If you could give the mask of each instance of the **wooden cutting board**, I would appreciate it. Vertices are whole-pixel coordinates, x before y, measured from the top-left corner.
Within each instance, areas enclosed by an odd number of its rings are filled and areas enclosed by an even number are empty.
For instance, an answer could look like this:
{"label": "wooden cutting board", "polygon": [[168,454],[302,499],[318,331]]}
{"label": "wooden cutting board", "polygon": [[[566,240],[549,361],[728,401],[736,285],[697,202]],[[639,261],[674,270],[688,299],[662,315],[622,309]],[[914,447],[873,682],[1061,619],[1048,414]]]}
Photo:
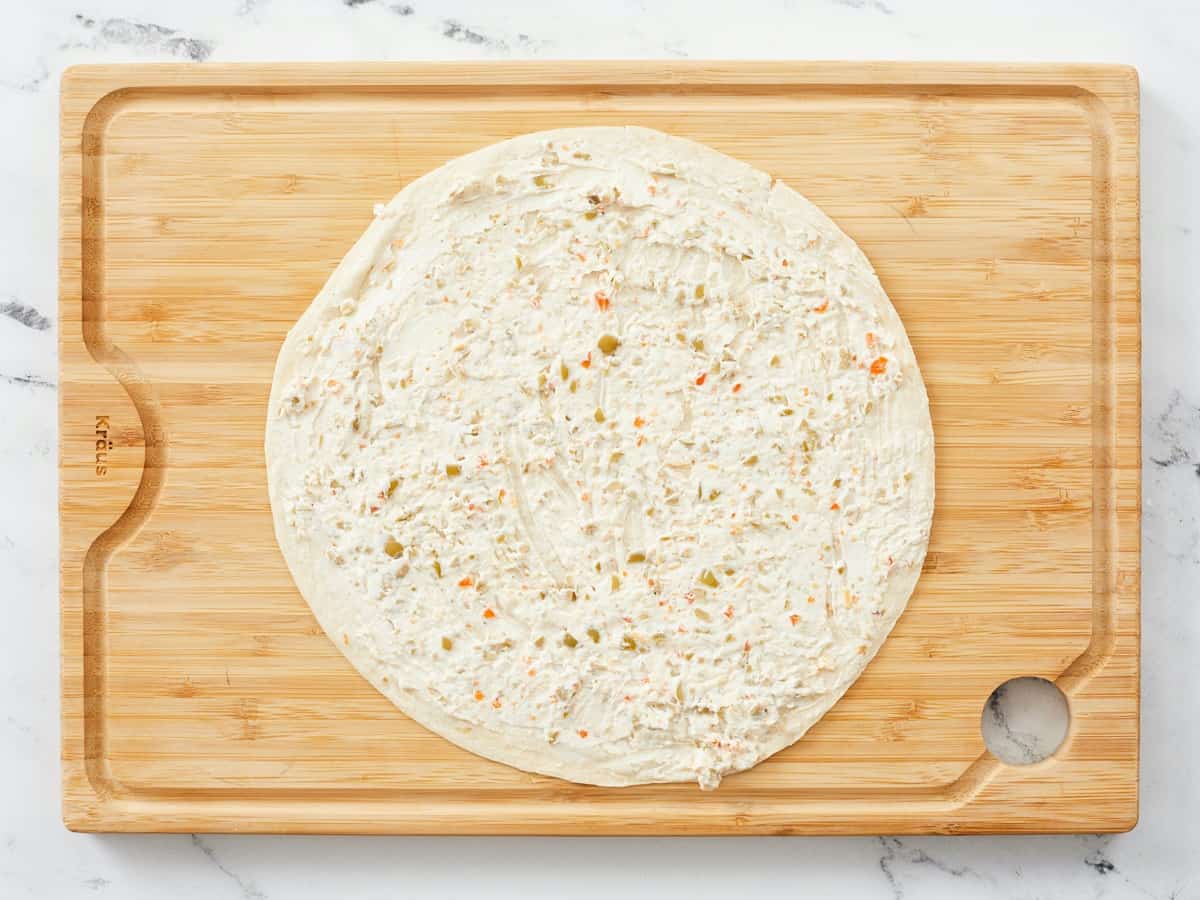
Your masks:
{"label": "wooden cutting board", "polygon": [[[642,834],[857,833],[1103,831],[1129,829],[1137,818],[1139,623],[1139,353],[1138,88],[1134,70],[1103,65],[557,63],[91,67],[69,70],[62,82],[60,368],[64,819],[75,830]],[[372,217],[372,205],[448,159],[515,134],[554,127],[627,122],[694,138],[784,179],[823,207],[867,252],[903,318],[927,381],[937,441],[937,508],[926,572],[894,634],[846,697],[798,744],[707,794],[688,784],[604,790],[527,774],[473,756],[409,721],[354,671],[323,633],[294,587],[272,536],[261,443],[274,358],[286,332]],[[1035,766],[1006,766],[985,751],[979,724],[989,692],[1014,675],[1053,678],[1069,697],[1072,725],[1058,754]]]}

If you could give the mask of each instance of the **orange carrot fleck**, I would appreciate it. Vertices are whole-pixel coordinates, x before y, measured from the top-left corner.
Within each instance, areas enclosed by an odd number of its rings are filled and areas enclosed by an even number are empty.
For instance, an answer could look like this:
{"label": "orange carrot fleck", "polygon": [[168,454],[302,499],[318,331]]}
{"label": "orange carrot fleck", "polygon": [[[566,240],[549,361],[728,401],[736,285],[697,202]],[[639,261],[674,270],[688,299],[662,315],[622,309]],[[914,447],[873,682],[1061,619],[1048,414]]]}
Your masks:
{"label": "orange carrot fleck", "polygon": [[737,394],[742,390],[742,383],[736,383],[732,389],[732,393]]}
{"label": "orange carrot fleck", "polygon": [[809,604],[815,603],[815,597],[811,595],[809,595],[806,599]]}
{"label": "orange carrot fleck", "polygon": [[591,362],[591,353],[589,352],[584,360],[580,363],[583,368],[590,368]]}
{"label": "orange carrot fleck", "polygon": [[496,617],[495,611],[489,607],[484,610],[483,614],[483,618],[488,619],[492,619]]}
{"label": "orange carrot fleck", "polygon": [[607,312],[610,306],[610,301],[604,291],[597,291],[594,296],[595,302],[600,311]]}
{"label": "orange carrot fleck", "polygon": [[822,304],[814,309],[815,312],[820,313],[824,312],[828,309],[829,303],[828,298],[825,298]]}
{"label": "orange carrot fleck", "polygon": [[835,501],[830,505],[830,509],[835,511],[840,509],[840,505]]}
{"label": "orange carrot fleck", "polygon": [[647,423],[641,416],[636,416],[633,423],[635,428],[641,428]]}
{"label": "orange carrot fleck", "polygon": [[870,367],[870,373],[873,375],[879,375],[884,373],[887,367],[887,358],[881,356],[874,360]]}
{"label": "orange carrot fleck", "polygon": [[476,690],[473,695],[476,701],[481,701],[484,699],[484,695],[482,691]]}
{"label": "orange carrot fleck", "polygon": [[745,641],[743,649],[745,653],[749,653],[751,648],[750,640]]}
{"label": "orange carrot fleck", "polygon": [[701,386],[705,383],[707,376],[707,372],[703,373],[695,379],[695,383],[697,386]]}
{"label": "orange carrot fleck", "polygon": [[527,673],[528,676],[532,677],[536,675],[536,669],[534,668],[530,668]]}
{"label": "orange carrot fleck", "polygon": [[798,514],[792,514],[792,520],[795,522],[799,522],[800,518]]}
{"label": "orange carrot fleck", "polygon": [[465,588],[471,587],[474,584],[473,579],[469,576],[463,578],[458,582],[458,586]]}
{"label": "orange carrot fleck", "polygon": [[577,732],[581,738],[588,738],[588,731],[585,729],[581,729]]}
{"label": "orange carrot fleck", "polygon": [[792,625],[794,626],[798,624],[800,617],[798,614],[792,614],[789,618]]}
{"label": "orange carrot fleck", "polygon": [[872,332],[867,332],[865,336],[866,342],[868,348],[873,348],[876,343],[876,338]]}

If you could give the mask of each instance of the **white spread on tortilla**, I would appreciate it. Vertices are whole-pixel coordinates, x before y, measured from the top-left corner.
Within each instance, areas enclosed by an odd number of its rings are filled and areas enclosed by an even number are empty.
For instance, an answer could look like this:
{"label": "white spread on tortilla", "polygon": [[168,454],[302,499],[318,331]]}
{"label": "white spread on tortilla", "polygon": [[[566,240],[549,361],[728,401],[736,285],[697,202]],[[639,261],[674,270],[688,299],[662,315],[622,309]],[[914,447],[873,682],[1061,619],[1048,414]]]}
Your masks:
{"label": "white spread on tortilla", "polygon": [[904,329],[865,256],[823,213],[785,184],[704,146],[641,128],[581,128],[523,136],[462,157],[410,184],[384,207],[285,340],[271,391],[266,447],[276,535],[298,586],[324,628],[358,670],[406,714],[471,751],[528,770],[601,786],[694,779],[707,788],[794,742],[835,703],[873,657],[905,606],[923,564],[933,507],[933,440],[925,389]]}

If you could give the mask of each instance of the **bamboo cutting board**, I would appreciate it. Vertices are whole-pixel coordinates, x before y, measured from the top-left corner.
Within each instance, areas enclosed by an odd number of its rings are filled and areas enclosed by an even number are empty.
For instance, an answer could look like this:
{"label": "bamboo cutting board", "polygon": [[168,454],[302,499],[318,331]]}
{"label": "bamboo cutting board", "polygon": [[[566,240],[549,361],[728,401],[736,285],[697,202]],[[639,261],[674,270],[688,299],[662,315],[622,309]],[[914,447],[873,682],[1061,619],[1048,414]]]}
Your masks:
{"label": "bamboo cutting board", "polygon": [[[62,83],[60,461],[64,819],[78,830],[640,834],[1107,831],[1129,829],[1137,818],[1139,583],[1139,366],[1138,85],[1132,69],[1100,66],[582,63],[89,67],[68,71]],[[321,630],[294,587],[273,538],[262,451],[267,394],[280,341],[383,200],[445,160],[512,135],[556,126],[636,123],[699,140],[784,179],[823,207],[867,252],[903,319],[927,381],[937,442],[937,510],[925,574],[892,637],[844,699],[798,744],[707,794],[688,784],[604,790],[523,773],[473,756],[410,722],[352,669]],[[1014,675],[1053,678],[1069,697],[1072,725],[1059,753],[1035,766],[1006,766],[985,751],[979,724],[989,692]]]}

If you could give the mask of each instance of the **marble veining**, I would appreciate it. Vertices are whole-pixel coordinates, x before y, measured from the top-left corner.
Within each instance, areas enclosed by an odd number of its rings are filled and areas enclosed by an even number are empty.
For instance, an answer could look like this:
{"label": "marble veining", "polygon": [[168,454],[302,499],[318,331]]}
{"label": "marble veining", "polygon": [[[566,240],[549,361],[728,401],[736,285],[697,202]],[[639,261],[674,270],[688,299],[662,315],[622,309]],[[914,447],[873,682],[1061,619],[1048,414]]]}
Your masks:
{"label": "marble veining", "polygon": [[879,837],[878,840],[883,850],[879,860],[879,866],[896,900],[903,900],[906,895],[906,887],[902,866],[928,866],[953,878],[960,879],[969,874],[979,877],[964,866],[953,866],[931,856],[924,850],[906,845],[902,839],[894,837]]}
{"label": "marble veining", "polygon": [[9,384],[16,385],[21,385],[39,388],[55,388],[55,383],[48,380],[31,374],[19,375],[12,375],[0,373],[0,379]]}
{"label": "marble veining", "polygon": [[[1169,0],[1132,4],[1118,0],[1012,0],[1004,4],[965,4],[952,0],[742,0],[734,6],[714,0],[560,0],[553,4],[522,0],[211,0],[49,0],[7,5],[0,31],[0,111],[11,129],[0,147],[5,202],[0,213],[0,414],[0,580],[6,616],[0,660],[0,897],[266,900],[273,898],[448,896],[646,898],[680,893],[696,900],[741,894],[864,898],[1200,898],[1200,776],[1200,722],[1193,693],[1200,676],[1200,265],[1200,92],[1200,5]],[[88,62],[358,59],[459,59],[504,57],[922,59],[1113,61],[1138,65],[1143,89],[1143,670],[1141,823],[1132,834],[1112,836],[691,840],[385,839],[161,835],[104,837],[68,834],[59,822],[55,348],[56,272],[57,84],[64,67]],[[1038,749],[1002,696],[980,716],[1020,753]]]}
{"label": "marble veining", "polygon": [[45,331],[51,327],[51,321],[34,308],[22,303],[15,299],[9,298],[0,304],[0,316],[5,316],[29,328],[41,331]]}
{"label": "marble veining", "polygon": [[986,714],[991,724],[1003,734],[1015,749],[1024,762],[1032,762],[1037,755],[1036,736],[1013,728],[1009,721],[1004,702],[1007,698],[1008,688],[1002,685],[989,698],[986,709]]}
{"label": "marble veining", "polygon": [[266,895],[252,881],[248,881],[225,865],[218,857],[214,848],[204,839],[193,833],[190,837],[192,843],[217,870],[234,882],[245,900],[266,900]]}
{"label": "marble veining", "polygon": [[76,43],[65,43],[63,49],[77,47],[92,49],[105,49],[112,46],[129,46],[196,62],[204,62],[212,53],[214,44],[210,41],[179,34],[176,29],[120,17],[97,19],[77,13],[74,18],[85,36]]}
{"label": "marble veining", "polygon": [[1181,466],[1192,466],[1196,475],[1200,478],[1200,405],[1189,398],[1185,398],[1179,390],[1172,390],[1165,407],[1153,420],[1147,442],[1149,446],[1149,461],[1159,468],[1166,468]]}
{"label": "marble veining", "polygon": [[868,10],[878,12],[887,15],[895,15],[895,9],[879,0],[832,0],[838,5],[858,10]]}

